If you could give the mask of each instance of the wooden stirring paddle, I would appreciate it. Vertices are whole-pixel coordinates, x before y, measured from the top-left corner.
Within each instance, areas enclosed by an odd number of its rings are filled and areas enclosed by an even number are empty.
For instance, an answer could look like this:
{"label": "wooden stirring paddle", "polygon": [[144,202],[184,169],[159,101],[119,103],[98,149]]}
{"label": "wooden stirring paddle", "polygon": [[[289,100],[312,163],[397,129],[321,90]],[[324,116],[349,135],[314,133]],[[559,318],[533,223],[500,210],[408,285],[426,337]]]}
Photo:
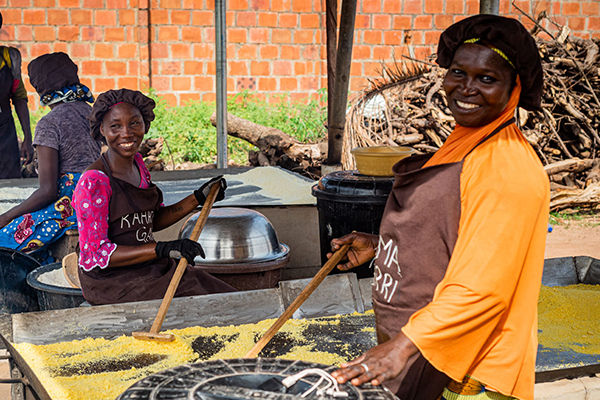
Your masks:
{"label": "wooden stirring paddle", "polygon": [[[174,335],[169,333],[159,333],[173,298],[183,274],[187,266],[188,262],[185,258],[181,258],[164,297],[154,322],[149,332],[133,332],[132,336],[137,339],[162,341],[166,342],[174,340]],[[195,241],[197,241],[203,228],[220,189],[220,184],[215,182],[212,186],[189,239]]]}
{"label": "wooden stirring paddle", "polygon": [[303,303],[314,291],[325,278],[342,259],[349,249],[350,245],[346,244],[335,252],[297,297],[284,312],[261,338],[243,358],[255,358],[259,353],[284,324]]}

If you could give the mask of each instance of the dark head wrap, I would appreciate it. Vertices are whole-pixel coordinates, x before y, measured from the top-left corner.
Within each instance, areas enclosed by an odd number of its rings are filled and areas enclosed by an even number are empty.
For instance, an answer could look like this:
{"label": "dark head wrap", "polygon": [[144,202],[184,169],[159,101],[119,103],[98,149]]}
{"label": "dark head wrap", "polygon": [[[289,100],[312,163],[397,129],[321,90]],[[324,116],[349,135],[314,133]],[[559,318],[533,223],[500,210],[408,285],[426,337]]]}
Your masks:
{"label": "dark head wrap", "polygon": [[28,71],[30,82],[40,96],[53,92],[67,86],[79,84],[78,69],[77,65],[71,60],[67,54],[60,52],[56,52],[40,56],[30,62],[28,66]]}
{"label": "dark head wrap", "polygon": [[452,25],[441,34],[438,49],[436,62],[443,68],[448,68],[451,64],[456,51],[467,40],[480,39],[479,43],[495,47],[505,54],[513,65],[521,80],[522,89],[519,106],[529,110],[541,110],[541,98],[543,87],[543,73],[540,56],[535,42],[533,38],[520,22],[514,19],[492,15],[483,14],[470,17]]}
{"label": "dark head wrap", "polygon": [[146,132],[149,130],[151,121],[153,121],[155,117],[153,110],[155,107],[155,101],[138,91],[127,89],[121,89],[117,90],[110,90],[99,95],[93,106],[92,111],[89,117],[91,129],[91,134],[94,139],[98,141],[102,139],[100,131],[100,127],[105,114],[115,105],[119,103],[127,103],[131,104],[140,110],[145,126]]}

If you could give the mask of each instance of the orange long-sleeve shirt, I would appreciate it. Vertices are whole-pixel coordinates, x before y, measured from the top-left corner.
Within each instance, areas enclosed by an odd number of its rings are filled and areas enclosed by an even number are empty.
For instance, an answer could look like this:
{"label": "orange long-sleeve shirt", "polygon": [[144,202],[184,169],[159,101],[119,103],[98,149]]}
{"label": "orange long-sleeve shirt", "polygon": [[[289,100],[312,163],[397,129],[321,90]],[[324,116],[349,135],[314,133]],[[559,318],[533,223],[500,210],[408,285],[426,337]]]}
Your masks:
{"label": "orange long-sleeve shirt", "polygon": [[[539,159],[520,131],[512,124],[482,144],[466,157],[461,175],[461,214],[458,238],[444,278],[437,286],[432,302],[414,314],[402,330],[432,365],[456,381],[461,381],[467,373],[492,389],[506,395],[528,400],[533,398],[536,353],[537,349],[537,303],[542,275],[549,208],[549,181]],[[481,138],[476,130],[458,127],[428,165],[460,160]],[[497,126],[512,117],[521,90],[518,84],[505,111],[493,124]]]}

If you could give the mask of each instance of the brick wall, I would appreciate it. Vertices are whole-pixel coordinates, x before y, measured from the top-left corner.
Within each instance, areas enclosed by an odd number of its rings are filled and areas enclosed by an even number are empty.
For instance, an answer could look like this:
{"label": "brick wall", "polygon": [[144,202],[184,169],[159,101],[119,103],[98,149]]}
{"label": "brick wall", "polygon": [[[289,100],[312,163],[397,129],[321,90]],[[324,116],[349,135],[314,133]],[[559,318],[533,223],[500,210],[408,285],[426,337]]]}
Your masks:
{"label": "brick wall", "polygon": [[[0,42],[18,47],[23,54],[25,79],[27,62],[42,54],[55,51],[67,52],[80,67],[80,78],[96,93],[115,88],[145,89],[151,86],[172,104],[181,104],[188,100],[215,100],[214,0],[0,0],[0,9],[5,20],[0,35]],[[324,0],[228,0],[227,24],[228,90],[230,94],[247,88],[266,98],[274,94],[288,94],[294,99],[306,99],[326,84]],[[350,89],[356,91],[364,87],[368,77],[376,76],[381,63],[409,54],[421,59],[434,50],[441,31],[464,16],[478,13],[479,0],[358,0],[358,7]],[[544,10],[557,24],[568,25],[577,36],[600,38],[600,0],[519,0],[515,5],[534,16]],[[518,17],[528,28],[532,24],[517,11],[508,0],[500,0],[500,14]],[[26,78],[31,108],[36,109],[38,100]],[[543,25],[555,34],[558,28],[547,21]]]}

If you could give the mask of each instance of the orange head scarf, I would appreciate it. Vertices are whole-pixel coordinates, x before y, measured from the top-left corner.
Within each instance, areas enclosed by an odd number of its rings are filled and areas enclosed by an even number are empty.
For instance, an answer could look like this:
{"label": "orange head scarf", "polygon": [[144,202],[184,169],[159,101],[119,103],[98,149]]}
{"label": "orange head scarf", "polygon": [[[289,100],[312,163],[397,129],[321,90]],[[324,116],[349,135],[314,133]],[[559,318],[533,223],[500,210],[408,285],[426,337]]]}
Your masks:
{"label": "orange head scarf", "polygon": [[[509,120],[514,116],[516,108],[519,102],[521,91],[521,84],[519,76],[517,76],[515,85],[507,105],[498,118],[486,125],[478,127],[465,127],[457,124],[449,137],[444,144],[432,157],[425,165],[425,167],[435,165],[460,161],[479,143],[501,125]],[[503,129],[513,129],[518,130],[514,123]]]}

